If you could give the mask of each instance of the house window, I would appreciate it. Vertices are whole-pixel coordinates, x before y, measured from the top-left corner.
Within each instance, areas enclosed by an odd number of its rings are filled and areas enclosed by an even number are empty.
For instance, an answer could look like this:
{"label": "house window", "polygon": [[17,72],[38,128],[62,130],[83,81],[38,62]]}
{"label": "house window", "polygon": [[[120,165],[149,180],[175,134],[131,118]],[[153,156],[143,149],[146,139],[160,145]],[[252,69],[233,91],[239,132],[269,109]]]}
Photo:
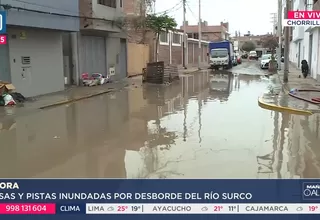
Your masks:
{"label": "house window", "polygon": [[194,33],[194,39],[199,39],[199,34],[198,33]]}
{"label": "house window", "polygon": [[116,8],[117,6],[116,1],[118,0],[98,0],[98,4],[103,5],[109,7]]}
{"label": "house window", "polygon": [[123,0],[119,0],[120,2],[120,6],[122,9],[123,5]]}
{"label": "house window", "polygon": [[193,38],[193,34],[191,33],[186,34],[188,35],[188,38]]}
{"label": "house window", "polygon": [[160,37],[159,38],[161,43],[169,43],[168,34],[167,32],[162,32],[161,34],[160,32]]}
{"label": "house window", "polygon": [[173,33],[172,36],[172,43],[175,44],[179,44],[180,46],[181,42],[181,35],[176,33]]}

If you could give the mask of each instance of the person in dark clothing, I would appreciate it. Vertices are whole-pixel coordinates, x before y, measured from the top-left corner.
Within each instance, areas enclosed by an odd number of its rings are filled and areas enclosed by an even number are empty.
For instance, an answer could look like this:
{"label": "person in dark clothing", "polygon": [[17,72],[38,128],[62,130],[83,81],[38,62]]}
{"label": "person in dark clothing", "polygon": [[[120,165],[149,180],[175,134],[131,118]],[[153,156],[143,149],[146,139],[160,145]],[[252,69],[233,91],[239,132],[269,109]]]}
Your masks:
{"label": "person in dark clothing", "polygon": [[308,62],[306,60],[302,60],[301,62],[301,66],[302,74],[304,77],[305,79],[309,73],[309,69]]}

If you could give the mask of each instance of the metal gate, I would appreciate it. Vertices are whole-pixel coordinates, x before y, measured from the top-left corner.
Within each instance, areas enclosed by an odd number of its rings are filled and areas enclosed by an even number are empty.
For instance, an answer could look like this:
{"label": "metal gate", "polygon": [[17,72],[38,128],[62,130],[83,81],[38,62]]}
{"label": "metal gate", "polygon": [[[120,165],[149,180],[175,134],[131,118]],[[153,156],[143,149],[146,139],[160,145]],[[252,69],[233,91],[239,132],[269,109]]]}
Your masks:
{"label": "metal gate", "polygon": [[9,65],[9,52],[8,45],[0,45],[0,81],[4,81],[11,82],[11,77]]}
{"label": "metal gate", "polygon": [[81,55],[81,69],[82,73],[90,73],[88,74],[96,73],[100,73],[104,75],[107,74],[107,70],[106,65],[107,67],[106,54],[106,42],[104,37],[88,36],[82,36],[81,39],[81,47],[80,51]]}

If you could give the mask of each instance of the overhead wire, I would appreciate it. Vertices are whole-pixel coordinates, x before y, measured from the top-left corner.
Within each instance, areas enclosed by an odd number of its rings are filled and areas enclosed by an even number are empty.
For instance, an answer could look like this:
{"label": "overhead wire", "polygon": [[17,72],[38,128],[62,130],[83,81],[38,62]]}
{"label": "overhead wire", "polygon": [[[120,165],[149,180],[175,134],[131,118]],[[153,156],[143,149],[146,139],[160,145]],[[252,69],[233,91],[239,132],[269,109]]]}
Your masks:
{"label": "overhead wire", "polygon": [[180,0],[179,2],[169,9],[162,11],[154,13],[157,14],[166,14],[170,13],[175,12],[181,9],[183,5],[183,0]]}
{"label": "overhead wire", "polygon": [[186,4],[188,9],[196,20],[197,18],[197,17],[193,11],[192,10],[189,4],[188,5],[188,1]]}
{"label": "overhead wire", "polygon": [[[6,10],[15,9],[19,11],[25,11],[55,16],[84,19],[91,20],[93,20],[104,21],[112,23],[112,25],[116,24],[121,30],[125,31],[126,30],[115,22],[117,21],[110,19],[100,18],[95,16],[95,17],[84,16],[83,12],[77,11],[67,10],[62,8],[52,7],[54,6],[45,5],[37,3],[28,2],[23,0],[11,0],[13,1],[23,3],[25,4],[37,6],[50,9],[68,12],[73,14],[68,14],[52,12],[40,10],[30,9],[22,7],[14,6],[13,6],[9,4],[0,4],[0,7],[2,7]],[[178,3],[169,9],[154,13],[157,15],[162,14],[166,14],[171,13],[177,11],[181,9],[183,5],[183,0],[180,0]],[[74,15],[77,14],[79,15]]]}
{"label": "overhead wire", "polygon": [[13,1],[23,3],[28,5],[32,5],[41,7],[45,8],[54,9],[56,10],[68,12],[76,14],[80,12],[78,11],[74,11],[68,10],[61,8],[54,7],[52,6],[39,4],[37,3],[29,2],[22,0],[11,0]]}

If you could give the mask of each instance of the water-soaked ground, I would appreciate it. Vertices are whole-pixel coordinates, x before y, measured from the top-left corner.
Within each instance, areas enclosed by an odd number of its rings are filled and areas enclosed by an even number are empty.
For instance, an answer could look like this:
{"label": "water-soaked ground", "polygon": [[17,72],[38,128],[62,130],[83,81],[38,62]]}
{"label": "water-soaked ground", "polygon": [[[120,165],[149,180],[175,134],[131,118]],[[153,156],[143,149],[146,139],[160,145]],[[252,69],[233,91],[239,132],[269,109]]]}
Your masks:
{"label": "water-soaked ground", "polygon": [[307,117],[274,112],[261,109],[257,104],[257,98],[269,88],[271,81],[265,78],[255,62],[245,63],[232,69],[235,75],[213,76],[207,72],[182,77],[179,82],[169,86],[145,85],[133,85],[126,90],[81,101],[69,105],[41,111],[30,115],[8,120],[1,124],[0,129],[1,152],[0,157],[0,177],[44,177],[153,178],[307,178],[320,178],[320,150],[319,146],[320,126],[320,118],[318,114]]}

